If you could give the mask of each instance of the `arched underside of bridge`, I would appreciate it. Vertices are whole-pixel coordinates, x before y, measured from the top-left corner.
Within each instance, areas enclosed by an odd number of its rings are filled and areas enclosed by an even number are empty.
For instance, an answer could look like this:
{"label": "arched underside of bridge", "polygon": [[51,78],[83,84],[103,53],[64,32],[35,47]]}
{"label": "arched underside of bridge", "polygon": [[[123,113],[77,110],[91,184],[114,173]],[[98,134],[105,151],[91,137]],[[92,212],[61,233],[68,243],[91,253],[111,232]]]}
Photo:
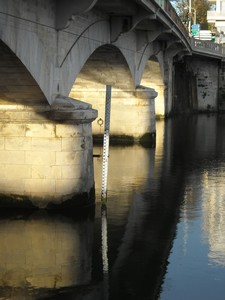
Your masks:
{"label": "arched underside of bridge", "polygon": [[98,110],[98,117],[93,123],[93,134],[96,141],[101,140],[104,129],[104,122],[102,126],[99,125],[100,121],[105,119],[105,107],[106,85],[111,85],[112,89],[111,116],[110,132],[111,138],[111,142],[144,142],[151,144],[155,139],[155,110],[154,105],[156,94],[154,90],[150,86],[144,87],[135,87],[128,65],[124,57],[118,48],[110,45],[106,45],[97,49],[89,58],[76,79],[70,93],[70,97],[91,103],[93,108]]}
{"label": "arched underside of bridge", "polygon": [[93,193],[94,181],[93,174],[92,141],[91,123],[97,114],[88,104],[69,100],[68,98],[58,98],[51,107],[37,84],[26,68],[16,56],[1,40],[0,43],[0,162],[0,207],[27,207],[32,208],[36,207],[59,208],[74,205],[82,205],[93,202]]}
{"label": "arched underside of bridge", "polygon": [[14,104],[22,104],[33,105],[35,101],[35,103],[43,103],[47,102],[44,95],[33,78],[22,63],[10,49],[0,40],[0,105],[13,103]]}
{"label": "arched underside of bridge", "polygon": [[141,82],[141,85],[148,87],[153,88],[158,94],[155,100],[155,110],[156,118],[160,118],[165,116],[165,98],[164,93],[165,87],[164,83],[160,64],[156,56],[152,56],[146,63]]}

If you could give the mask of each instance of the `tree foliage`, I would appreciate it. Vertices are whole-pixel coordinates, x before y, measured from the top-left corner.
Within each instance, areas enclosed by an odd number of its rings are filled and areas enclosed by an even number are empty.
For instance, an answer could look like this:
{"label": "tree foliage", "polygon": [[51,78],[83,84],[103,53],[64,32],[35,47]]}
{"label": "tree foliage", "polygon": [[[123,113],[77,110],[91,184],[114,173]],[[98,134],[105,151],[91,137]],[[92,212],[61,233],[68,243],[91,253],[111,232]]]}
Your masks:
{"label": "tree foliage", "polygon": [[191,5],[192,9],[192,13],[189,17],[189,0],[173,0],[173,4],[177,12],[181,19],[184,23],[188,23],[189,18],[193,19],[192,20],[192,25],[194,21],[194,14],[196,9],[196,23],[201,25],[201,29],[208,29],[207,18],[207,12],[210,8],[210,3],[206,0],[192,0]]}
{"label": "tree foliage", "polygon": [[193,8],[197,9],[196,10],[196,15],[197,23],[201,25],[201,29],[207,29],[208,25],[207,22],[207,11],[210,10],[210,5],[208,1],[206,0],[194,0],[193,3]]}

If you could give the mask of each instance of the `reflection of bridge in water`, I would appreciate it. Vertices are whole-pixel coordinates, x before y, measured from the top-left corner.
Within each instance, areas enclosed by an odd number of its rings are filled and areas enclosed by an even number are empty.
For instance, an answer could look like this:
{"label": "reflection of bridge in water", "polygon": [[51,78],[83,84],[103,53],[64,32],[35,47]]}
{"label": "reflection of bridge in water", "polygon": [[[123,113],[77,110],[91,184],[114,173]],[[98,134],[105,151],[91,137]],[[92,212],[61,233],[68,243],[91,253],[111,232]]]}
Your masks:
{"label": "reflection of bridge in water", "polygon": [[[148,180],[137,188],[138,177],[133,183],[133,195],[125,229],[115,261],[111,268],[113,278],[111,283],[113,287],[111,292],[116,299],[123,299],[135,293],[144,299],[157,299],[161,284],[167,268],[167,261],[176,233],[176,225],[181,216],[179,207],[185,205],[188,213],[187,207],[198,207],[200,201],[203,206],[202,215],[203,213],[202,236],[205,235],[209,249],[209,258],[211,263],[224,265],[224,241],[223,234],[224,216],[224,207],[221,201],[224,195],[221,178],[221,189],[216,190],[216,183],[223,174],[224,166],[218,163],[214,180],[212,184],[207,185],[207,176],[201,172],[205,169],[210,171],[215,160],[221,161],[219,154],[223,146],[221,138],[224,131],[216,132],[218,122],[222,127],[224,123],[223,117],[208,117],[204,115],[200,117],[186,118],[186,122],[180,119],[168,123],[165,132],[163,148],[164,156],[158,147],[154,155],[145,149],[149,162],[137,159],[137,161],[149,168]],[[117,183],[117,176],[114,176],[114,188],[110,187],[112,192],[111,203],[114,199],[113,192],[121,186],[121,199],[117,200],[122,203],[123,185]],[[116,214],[118,204],[109,204],[109,215]],[[188,219],[195,218],[190,208]],[[119,162],[111,166],[113,171],[119,166]],[[109,236],[116,230],[112,228]],[[217,211],[219,206],[221,209],[221,213]],[[119,224],[119,219],[114,225]],[[187,194],[187,190],[192,192]],[[199,215],[199,210],[195,212]],[[150,164],[153,159],[154,163]]]}
{"label": "reflection of bridge in water", "polygon": [[[138,293],[144,297],[158,294],[167,265],[167,260],[174,236],[184,193],[190,182],[187,170],[193,169],[191,173],[201,179],[198,167],[214,160],[217,151],[221,146],[221,135],[211,134],[208,140],[209,127],[214,133],[218,119],[202,115],[199,119],[195,117],[184,122],[178,119],[173,122],[167,121],[167,126],[163,128],[164,122],[159,123],[158,138],[155,149],[144,148],[139,146],[112,148],[110,156],[108,210],[108,269],[102,281],[101,240],[101,213],[97,204],[95,224],[91,216],[86,215],[77,219],[67,215],[60,217],[54,214],[47,216],[45,211],[38,211],[24,220],[20,217],[2,219],[0,226],[1,241],[6,247],[1,249],[1,278],[4,287],[8,286],[8,290],[3,288],[3,291],[13,291],[19,295],[32,292],[36,295],[58,293],[57,298],[53,296],[52,299],[70,299],[78,295],[83,299],[98,299],[106,300],[108,290],[103,288],[109,288],[113,299],[122,299],[130,293]],[[205,218],[204,229],[208,236],[212,251],[218,246],[212,239],[216,209],[221,205],[222,190],[215,206],[215,198],[210,191],[211,195],[210,202],[205,202],[204,213]],[[101,173],[101,161],[96,157],[95,164],[96,174]],[[188,200],[187,205],[194,206],[197,198],[188,194]],[[72,285],[77,286],[84,285],[89,288],[74,289],[68,288]],[[194,157],[194,163],[190,166],[186,157]],[[96,182],[96,191],[99,196],[101,183]],[[182,152],[183,143],[186,147],[186,153]],[[205,140],[197,138],[202,135],[206,136]],[[95,251],[92,257],[93,242]],[[222,217],[219,224],[223,226]],[[19,289],[20,283],[23,288]]]}

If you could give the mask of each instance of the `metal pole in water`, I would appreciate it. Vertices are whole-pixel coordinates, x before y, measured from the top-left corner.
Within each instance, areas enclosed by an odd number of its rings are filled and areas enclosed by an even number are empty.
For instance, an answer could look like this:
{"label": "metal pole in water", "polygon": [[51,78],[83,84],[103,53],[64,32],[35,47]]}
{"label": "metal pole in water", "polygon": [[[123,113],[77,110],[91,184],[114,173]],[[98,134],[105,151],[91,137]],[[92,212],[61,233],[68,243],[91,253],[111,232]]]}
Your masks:
{"label": "metal pole in water", "polygon": [[101,211],[101,218],[102,222],[101,226],[102,232],[102,256],[103,268],[103,272],[104,274],[108,274],[108,249],[107,228],[107,208],[106,204],[102,204]]}
{"label": "metal pole in water", "polygon": [[107,186],[108,166],[109,146],[110,121],[111,99],[111,87],[112,86],[108,85],[106,87],[106,94],[105,113],[105,124],[103,142],[103,154],[102,173],[102,186],[101,197],[102,201],[105,201],[107,197]]}
{"label": "metal pole in water", "polygon": [[101,219],[102,223],[101,225],[102,245],[102,254],[103,274],[103,290],[104,300],[108,300],[109,294],[109,282],[108,273],[109,269],[108,260],[108,238],[107,233],[108,235],[107,224],[107,208],[106,203],[102,203],[101,212]]}

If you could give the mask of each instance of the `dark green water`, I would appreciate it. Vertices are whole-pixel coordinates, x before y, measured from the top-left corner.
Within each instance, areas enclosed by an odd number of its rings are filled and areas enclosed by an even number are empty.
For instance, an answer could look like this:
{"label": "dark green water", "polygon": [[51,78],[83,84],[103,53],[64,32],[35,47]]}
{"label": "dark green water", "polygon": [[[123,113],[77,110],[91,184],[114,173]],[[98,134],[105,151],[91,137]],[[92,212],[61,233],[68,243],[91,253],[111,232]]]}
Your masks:
{"label": "dark green water", "polygon": [[[137,146],[125,147],[110,147],[108,186],[108,197],[106,206],[100,203],[101,183],[101,158],[94,158],[96,189],[96,206],[93,210],[78,214],[74,212],[64,215],[41,212],[26,214],[0,214],[0,299],[25,299],[112,300],[128,299],[137,300],[225,300],[225,138],[225,116],[201,116],[188,118],[181,117],[164,122],[157,123],[157,140],[155,149],[149,149]],[[96,147],[93,153],[101,155],[101,149]]]}

